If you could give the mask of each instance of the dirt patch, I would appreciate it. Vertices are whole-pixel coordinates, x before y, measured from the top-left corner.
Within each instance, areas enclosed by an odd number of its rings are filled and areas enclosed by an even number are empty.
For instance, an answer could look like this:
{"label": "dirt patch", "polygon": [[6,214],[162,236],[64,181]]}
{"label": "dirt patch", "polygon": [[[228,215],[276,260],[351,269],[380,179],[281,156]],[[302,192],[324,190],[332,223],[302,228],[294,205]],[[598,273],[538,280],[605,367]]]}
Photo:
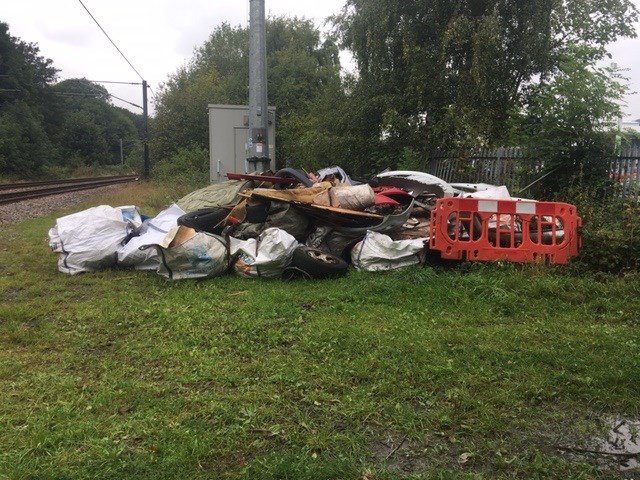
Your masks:
{"label": "dirt patch", "polygon": [[411,474],[426,470],[428,462],[428,447],[425,443],[411,439],[406,436],[395,435],[375,440],[371,446],[371,459],[376,463],[385,464],[387,467]]}
{"label": "dirt patch", "polygon": [[599,469],[618,472],[621,478],[628,479],[640,479],[640,418],[635,418],[617,415],[613,416],[606,416],[596,420],[596,433],[582,441],[564,442],[555,446],[567,459],[585,461],[597,465]]}

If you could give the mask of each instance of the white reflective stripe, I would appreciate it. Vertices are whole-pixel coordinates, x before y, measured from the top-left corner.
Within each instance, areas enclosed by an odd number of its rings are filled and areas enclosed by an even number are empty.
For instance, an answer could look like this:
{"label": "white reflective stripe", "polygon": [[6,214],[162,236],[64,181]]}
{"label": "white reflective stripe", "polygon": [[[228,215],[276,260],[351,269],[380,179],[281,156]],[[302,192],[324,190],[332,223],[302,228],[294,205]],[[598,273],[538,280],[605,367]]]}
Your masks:
{"label": "white reflective stripe", "polygon": [[498,202],[494,200],[478,200],[478,211],[481,212],[497,212],[498,210]]}
{"label": "white reflective stripe", "polygon": [[519,214],[535,214],[536,212],[536,203],[534,202],[520,202],[520,201],[516,203],[516,213]]}

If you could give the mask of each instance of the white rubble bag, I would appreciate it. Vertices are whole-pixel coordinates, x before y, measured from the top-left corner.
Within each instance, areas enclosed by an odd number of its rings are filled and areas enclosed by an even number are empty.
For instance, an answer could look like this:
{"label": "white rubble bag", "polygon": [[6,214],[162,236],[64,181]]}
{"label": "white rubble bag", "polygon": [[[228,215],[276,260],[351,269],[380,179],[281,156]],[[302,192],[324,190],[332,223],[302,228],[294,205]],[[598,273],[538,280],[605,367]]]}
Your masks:
{"label": "white rubble bag", "polygon": [[351,257],[354,267],[359,270],[372,271],[382,271],[400,268],[421,263],[421,254],[425,249],[425,244],[426,238],[393,241],[389,236],[372,231],[367,231],[365,238],[354,246],[351,251]]}
{"label": "white rubble bag", "polygon": [[178,205],[174,203],[156,215],[154,218],[144,221],[138,232],[140,234],[132,238],[125,244],[120,246],[117,251],[118,264],[125,267],[133,267],[139,270],[157,270],[161,262],[161,258],[157,249],[150,249],[140,250],[139,247],[152,244],[160,244],[169,231],[177,226],[177,219],[186,213]]}
{"label": "white rubble bag", "polygon": [[102,205],[56,219],[56,225],[50,229],[48,233],[50,249],[55,252],[59,253],[58,266],[59,271],[72,275],[78,273],[98,270],[117,265],[117,249],[130,233],[142,224],[142,219],[136,206],[124,206],[115,208],[107,205]]}
{"label": "white rubble bag", "polygon": [[191,228],[183,226],[177,226],[169,231],[160,243],[140,246],[140,250],[145,251],[153,248],[159,253],[160,262],[156,272],[162,276],[174,280],[194,278],[206,278],[220,275],[227,271],[230,265],[229,244],[223,237],[205,232],[197,231]]}
{"label": "white rubble bag", "polygon": [[256,238],[243,241],[232,239],[231,246],[231,256],[237,256],[234,266],[235,271],[240,275],[246,277],[275,278],[281,276],[285,268],[291,264],[294,250],[299,246],[297,240],[287,232],[278,228],[268,228]]}

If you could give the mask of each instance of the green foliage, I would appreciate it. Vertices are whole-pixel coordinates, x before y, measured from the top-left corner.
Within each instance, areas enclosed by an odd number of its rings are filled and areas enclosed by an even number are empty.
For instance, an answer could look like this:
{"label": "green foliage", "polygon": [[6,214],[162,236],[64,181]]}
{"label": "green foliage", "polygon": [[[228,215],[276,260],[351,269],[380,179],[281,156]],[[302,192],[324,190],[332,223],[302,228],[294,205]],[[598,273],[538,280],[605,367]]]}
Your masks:
{"label": "green foliage", "polygon": [[57,71],[52,65],[52,60],[41,57],[37,45],[27,43],[10,35],[7,24],[0,22],[0,103],[0,173],[16,177],[29,177],[48,174],[56,176],[71,174],[75,168],[91,165],[114,165],[120,163],[120,139],[123,139],[125,155],[139,144],[138,133],[130,116],[112,105],[107,89],[84,79],[65,80],[54,85]]}
{"label": "green foliage", "polygon": [[216,79],[218,75],[215,70],[201,71],[192,75],[184,67],[171,77],[158,96],[156,115],[151,125],[151,150],[155,158],[161,161],[167,158],[180,148],[190,144],[196,144],[202,148],[208,147],[208,115],[207,104],[212,103],[226,103],[217,101],[216,88]]}
{"label": "green foliage", "polygon": [[49,162],[55,159],[55,149],[52,147],[46,121],[47,109],[45,101],[50,99],[48,92],[48,86],[55,78],[57,70],[51,66],[52,60],[40,57],[38,47],[34,44],[29,44],[9,34],[8,24],[0,22],[0,91],[0,119],[0,170],[3,174],[25,176],[36,174]]}
{"label": "green foliage", "polygon": [[598,192],[594,193],[592,189],[584,188],[573,194],[572,199],[577,205],[579,213],[583,219],[583,245],[580,255],[574,265],[575,270],[582,272],[592,272],[597,271],[614,273],[637,272],[640,266],[640,205],[634,203],[632,199],[624,200],[611,195],[602,201],[598,201]]}
{"label": "green foliage", "polygon": [[193,144],[187,147],[181,147],[168,158],[158,161],[153,167],[153,176],[160,181],[170,184],[187,185],[197,188],[206,185],[209,181],[209,157],[208,150],[198,145]]}
{"label": "green foliage", "polygon": [[9,25],[0,21],[0,73],[0,89],[16,89],[18,95],[6,95],[4,91],[0,98],[0,106],[6,103],[10,103],[17,97],[22,98],[30,105],[37,106],[37,102],[46,96],[46,88],[56,79],[57,71],[52,65],[52,60],[40,56],[38,45],[31,43],[27,43],[9,34]]}
{"label": "green foliage", "polygon": [[[214,30],[207,41],[196,51],[193,59],[169,78],[167,83],[158,94],[156,117],[152,125],[152,150],[156,158],[165,159],[182,146],[194,144],[204,148],[208,146],[207,104],[248,104],[248,30],[243,27],[232,27],[224,23]],[[276,141],[283,153],[280,157],[284,163],[291,159],[286,139],[295,139],[286,130],[286,119],[310,102],[330,84],[338,79],[339,66],[336,47],[330,42],[321,42],[320,34],[311,21],[276,17],[267,19],[267,50],[269,103],[277,106],[278,137]]]}
{"label": "green foliage", "polygon": [[137,130],[130,116],[111,104],[108,91],[103,87],[84,79],[70,79],[58,83],[53,87],[53,91],[60,94],[57,105],[58,121],[62,128],[57,132],[55,138],[64,157],[63,164],[66,159],[80,159],[86,165],[111,165],[120,164],[120,140],[123,140],[123,154],[127,155],[140,144]]}
{"label": "green foliage", "polygon": [[49,138],[43,127],[42,117],[37,110],[32,108],[23,101],[17,100],[15,102],[4,104],[0,113],[0,173],[21,176],[27,176],[41,171],[55,154],[54,148],[51,143]]}
{"label": "green foliage", "polygon": [[299,167],[311,170],[336,164],[343,166],[353,173],[360,172],[366,168],[368,150],[367,145],[368,138],[356,130],[356,125],[351,123],[354,109],[367,108],[367,104],[355,102],[352,97],[345,93],[340,82],[336,80],[328,85],[315,97],[310,99],[300,108],[290,111],[282,120],[279,126],[281,142],[278,147],[289,166]]}
{"label": "green foliage", "polygon": [[537,188],[537,195],[544,198],[567,198],[567,190],[578,185],[593,187],[594,192],[600,189],[600,199],[607,186],[609,159],[615,152],[615,133],[612,129],[616,119],[621,115],[619,102],[626,90],[622,76],[613,68],[593,67],[591,59],[593,52],[591,47],[573,45],[562,57],[556,73],[546,81],[530,87],[526,93],[523,109],[511,116],[516,136],[510,141],[527,148],[533,156],[544,159],[546,171],[554,170],[554,175]]}
{"label": "green foliage", "polygon": [[424,155],[432,148],[474,148],[504,144],[508,139],[509,110],[520,108],[528,87],[539,78],[545,81],[553,77],[576,49],[588,49],[587,63],[591,66],[604,57],[606,44],[622,36],[636,36],[632,24],[638,13],[630,0],[601,0],[504,2],[495,0],[476,2],[461,2],[378,0],[348,0],[342,14],[333,18],[342,44],[351,50],[357,62],[359,75],[357,89],[365,92],[379,107],[367,112],[370,134],[390,133],[382,142],[371,142],[373,151],[390,147],[386,156],[400,160],[404,146]]}

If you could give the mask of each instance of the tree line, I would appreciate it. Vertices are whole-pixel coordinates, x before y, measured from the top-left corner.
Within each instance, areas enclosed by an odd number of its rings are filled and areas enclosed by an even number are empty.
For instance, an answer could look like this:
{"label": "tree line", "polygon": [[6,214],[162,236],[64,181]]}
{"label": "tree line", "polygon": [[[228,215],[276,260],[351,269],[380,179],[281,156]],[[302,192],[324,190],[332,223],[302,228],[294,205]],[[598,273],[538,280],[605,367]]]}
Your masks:
{"label": "tree line", "polygon": [[[636,36],[633,26],[639,15],[630,0],[345,0],[344,8],[329,20],[332,30],[324,35],[309,19],[274,17],[267,18],[267,59],[269,104],[277,106],[277,142],[279,164],[312,169],[332,164],[342,165],[357,175],[371,173],[387,167],[420,168],[434,151],[510,146],[524,147],[568,165],[601,155],[612,144],[605,128],[620,115],[619,101],[626,90],[623,73],[605,65],[608,44],[619,38]],[[0,166],[3,172],[33,172],[47,165],[108,164],[119,161],[115,151],[117,137],[136,142],[135,116],[110,104],[106,89],[81,79],[55,83],[57,73],[50,60],[40,57],[36,46],[10,36],[6,24],[0,25]],[[155,172],[170,176],[188,170],[206,181],[208,137],[207,104],[248,104],[248,28],[226,24],[216,27],[186,65],[171,74],[156,96],[156,112],[150,123],[150,150]],[[356,70],[349,74],[340,68],[339,50],[351,51]],[[85,92],[87,96],[62,96],[63,91]]]}
{"label": "tree line", "polygon": [[41,56],[37,45],[26,42],[10,34],[8,24],[0,22],[0,174],[9,178],[27,178],[37,176],[62,176],[91,167],[106,167],[121,163],[120,139],[127,155],[135,155],[140,149],[140,135],[136,127],[137,115],[113,105],[108,92],[104,87],[84,79],[71,79],[58,81],[58,71],[51,60]]}

